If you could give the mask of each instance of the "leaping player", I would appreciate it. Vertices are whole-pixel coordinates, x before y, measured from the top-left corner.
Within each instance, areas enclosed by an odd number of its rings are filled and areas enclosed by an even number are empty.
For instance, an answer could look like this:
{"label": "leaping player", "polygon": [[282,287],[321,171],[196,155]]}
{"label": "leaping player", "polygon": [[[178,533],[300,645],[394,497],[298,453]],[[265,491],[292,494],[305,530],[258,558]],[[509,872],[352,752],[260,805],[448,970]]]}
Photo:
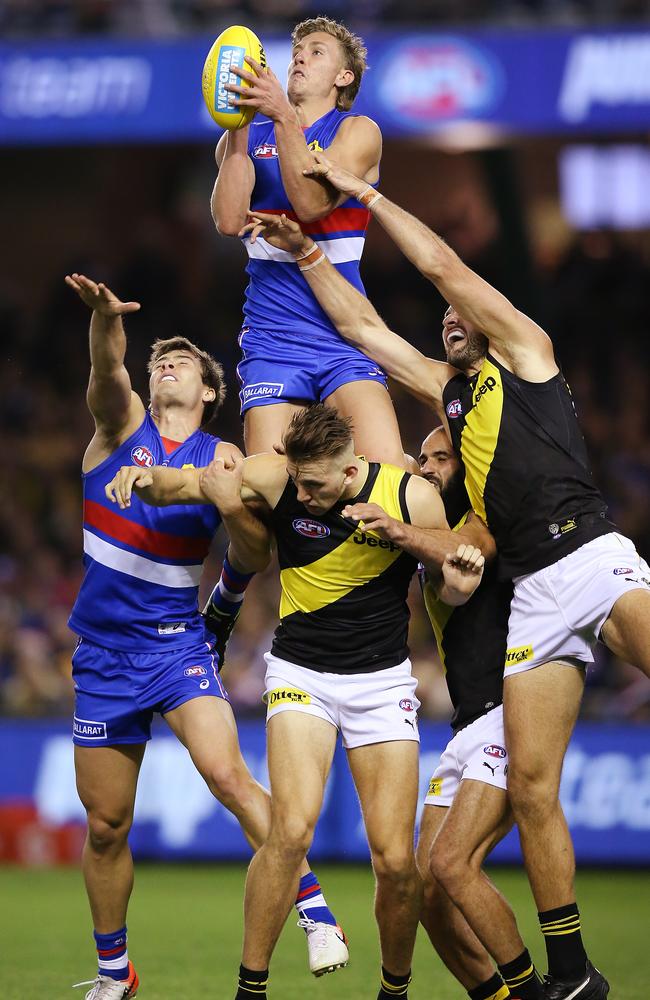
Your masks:
{"label": "leaping player", "polygon": [[[216,414],[225,393],[221,365],[183,337],[155,342],[149,366],[151,403],[148,410],[133,389],[124,361],[127,344],[121,316],[139,310],[138,302],[121,302],[107,287],[76,273],[65,280],[91,310],[90,339],[91,370],[87,399],[96,430],[83,458],[85,576],[69,622],[80,638],[73,658],[75,767],[78,792],[88,816],[82,866],[93,919],[98,971],[85,1000],[125,1000],[136,997],[139,981],[127,950],[126,914],[133,883],[133,864],[127,838],[132,823],[137,781],[154,713],[160,713],[189,754],[214,795],[237,817],[251,845],[257,849],[269,833],[271,808],[268,793],[253,779],[241,755],[233,712],[218,673],[219,661],[207,638],[198,607],[198,583],[211,540],[222,520],[229,532],[231,573],[263,569],[269,558],[265,555],[266,529],[241,504],[214,506],[179,505],[166,509],[150,508],[136,498],[128,510],[116,512],[103,494],[105,478],[129,460],[146,469],[163,464],[178,469],[204,465],[216,457],[229,464],[243,461],[239,450],[203,430]],[[297,904],[306,927],[311,972],[317,975],[348,959],[329,925],[336,923],[323,898],[317,879],[303,864]],[[333,963],[328,932],[338,953]]]}
{"label": "leaping player", "polygon": [[[373,121],[350,111],[366,67],[366,50],[361,39],[341,24],[322,16],[298,23],[292,34],[293,47],[286,94],[276,76],[249,58],[250,71],[233,69],[250,87],[229,86],[235,105],[254,108],[263,118],[238,131],[226,132],[217,145],[216,157],[219,173],[211,199],[212,214],[219,233],[235,237],[246,223],[248,210],[283,213],[298,219],[336,267],[359,291],[364,291],[358,270],[370,214],[364,202],[341,194],[326,181],[305,176],[304,171],[313,165],[312,151],[327,149],[329,157],[375,185],[378,180],[382,142],[380,130]],[[279,442],[292,414],[307,402],[326,401],[354,423],[357,450],[370,459],[404,466],[399,430],[383,371],[357,349],[345,343],[315,299],[291,255],[262,240],[246,241],[249,277],[240,342],[243,356],[238,368],[247,454],[270,451]]]}

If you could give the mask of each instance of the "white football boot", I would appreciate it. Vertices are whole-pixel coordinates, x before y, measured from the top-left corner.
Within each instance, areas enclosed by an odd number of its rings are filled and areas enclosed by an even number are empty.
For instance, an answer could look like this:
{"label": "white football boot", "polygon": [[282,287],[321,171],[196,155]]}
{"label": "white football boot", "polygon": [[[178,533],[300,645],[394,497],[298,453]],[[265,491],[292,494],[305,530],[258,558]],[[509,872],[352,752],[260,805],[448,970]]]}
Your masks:
{"label": "white football boot", "polygon": [[98,975],[95,980],[74,984],[74,988],[87,985],[92,987],[86,994],[85,1000],[134,1000],[139,986],[139,979],[132,963],[128,962],[128,977],[124,980],[116,980],[107,976]]}
{"label": "white football boot", "polygon": [[318,977],[344,967],[348,964],[349,956],[346,938],[340,926],[321,922],[317,922],[309,918],[301,918],[297,925],[305,930],[307,937],[310,970],[314,976]]}

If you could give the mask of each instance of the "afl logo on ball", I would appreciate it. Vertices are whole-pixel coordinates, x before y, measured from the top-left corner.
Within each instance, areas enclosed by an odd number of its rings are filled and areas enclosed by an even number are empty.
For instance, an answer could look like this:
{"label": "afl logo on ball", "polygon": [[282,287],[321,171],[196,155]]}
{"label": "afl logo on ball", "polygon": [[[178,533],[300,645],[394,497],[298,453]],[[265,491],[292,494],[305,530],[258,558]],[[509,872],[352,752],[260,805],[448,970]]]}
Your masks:
{"label": "afl logo on ball", "polygon": [[144,446],[137,446],[132,449],[131,456],[132,459],[135,464],[141,467],[150,468],[154,465],[154,458],[149,449]]}
{"label": "afl logo on ball", "polygon": [[330,528],[320,522],[311,519],[303,518],[293,519],[292,525],[295,531],[305,537],[310,538],[322,538],[327,537],[330,533]]}

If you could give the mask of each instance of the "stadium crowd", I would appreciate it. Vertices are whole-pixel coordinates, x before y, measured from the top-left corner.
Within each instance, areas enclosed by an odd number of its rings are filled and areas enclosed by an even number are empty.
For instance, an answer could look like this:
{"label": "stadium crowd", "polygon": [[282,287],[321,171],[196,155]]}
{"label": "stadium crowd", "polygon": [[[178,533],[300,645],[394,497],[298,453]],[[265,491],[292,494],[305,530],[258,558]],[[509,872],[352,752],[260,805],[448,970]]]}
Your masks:
{"label": "stadium crowd", "polygon": [[[142,302],[142,311],[128,319],[130,371],[144,371],[148,348],[155,337],[185,333],[220,357],[228,373],[229,397],[218,424],[220,436],[242,443],[234,372],[243,276],[239,254],[228,241],[216,239],[203,214],[205,205],[196,192],[154,222],[143,218],[133,230],[125,254],[111,254],[102,239],[60,264],[61,280],[53,276],[29,305],[7,279],[0,288],[0,315],[5,359],[0,407],[4,438],[0,516],[0,713],[18,715],[68,714],[71,706],[70,657],[76,640],[65,624],[82,576],[79,460],[92,432],[84,397],[88,366],[85,336],[87,319],[61,279],[66,267],[103,277],[115,289]],[[533,241],[540,319],[553,334],[560,360],[570,381],[597,477],[610,505],[611,517],[647,557],[650,550],[650,441],[647,400],[650,396],[650,348],[644,332],[650,324],[650,268],[641,244],[628,243],[612,232],[582,233],[559,242],[540,231]],[[372,230],[363,267],[368,293],[387,322],[427,353],[440,356],[438,334],[442,305],[416,272]],[[237,710],[259,711],[264,671],[263,658],[276,622],[278,591],[273,567],[251,585],[240,623],[229,645],[225,678]],[[583,712],[588,718],[649,720],[650,684],[635,670],[617,661],[601,647],[588,683]],[[450,705],[428,622],[414,586],[411,646],[425,715],[446,718]],[[477,239],[463,220],[448,218],[445,232],[451,242],[487,279],[507,290],[498,234]],[[414,455],[433,422],[431,415],[405,394],[394,390],[405,445]],[[218,545],[205,574],[205,596],[218,576],[221,554]]]}
{"label": "stadium crowd", "polygon": [[650,12],[649,0],[499,0],[391,0],[358,0],[352,11],[343,0],[328,0],[327,4],[309,0],[0,0],[0,30],[5,37],[35,36],[64,37],[74,34],[108,34],[146,36],[166,36],[199,31],[217,31],[229,24],[253,19],[259,27],[290,25],[301,19],[326,13],[333,17],[345,17],[351,24],[365,27],[381,27],[382,23],[406,22],[434,24],[450,23],[467,24],[500,23],[511,26],[545,23],[562,24],[615,23],[645,20]]}

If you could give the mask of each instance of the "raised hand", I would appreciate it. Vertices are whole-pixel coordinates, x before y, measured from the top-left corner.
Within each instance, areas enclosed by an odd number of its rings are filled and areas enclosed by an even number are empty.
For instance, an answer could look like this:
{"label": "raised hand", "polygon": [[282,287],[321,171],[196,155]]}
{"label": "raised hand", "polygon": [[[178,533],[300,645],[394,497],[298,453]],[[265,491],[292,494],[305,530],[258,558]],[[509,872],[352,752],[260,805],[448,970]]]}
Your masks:
{"label": "raised hand", "polygon": [[249,234],[253,244],[260,235],[269,243],[277,248],[291,253],[303,251],[307,251],[314,241],[303,233],[298,223],[290,219],[284,214],[279,215],[259,212],[247,212],[251,221],[244,226],[238,235],[242,237]]}
{"label": "raised hand", "polygon": [[340,192],[356,197],[366,191],[369,187],[368,182],[362,179],[330,160],[321,152],[313,152],[313,165],[303,170],[304,175],[325,180]]}
{"label": "raised hand", "polygon": [[105,496],[113,503],[117,503],[121,510],[130,507],[133,487],[147,487],[153,485],[153,477],[151,471],[135,466],[123,466],[109,483],[105,487]]}
{"label": "raised hand", "polygon": [[230,70],[249,86],[226,84],[224,89],[230,92],[233,96],[230,100],[231,105],[240,108],[252,107],[260,113],[276,121],[285,116],[289,115],[295,118],[295,112],[291,106],[284,90],[278,79],[270,68],[265,68],[252,57],[246,56],[245,61],[252,68],[253,72],[232,65]]}
{"label": "raised hand", "polygon": [[82,274],[74,273],[65,277],[66,284],[76,292],[84,303],[91,309],[104,316],[116,316],[134,312],[140,310],[141,306],[138,302],[122,302],[104,283],[96,283]]}

